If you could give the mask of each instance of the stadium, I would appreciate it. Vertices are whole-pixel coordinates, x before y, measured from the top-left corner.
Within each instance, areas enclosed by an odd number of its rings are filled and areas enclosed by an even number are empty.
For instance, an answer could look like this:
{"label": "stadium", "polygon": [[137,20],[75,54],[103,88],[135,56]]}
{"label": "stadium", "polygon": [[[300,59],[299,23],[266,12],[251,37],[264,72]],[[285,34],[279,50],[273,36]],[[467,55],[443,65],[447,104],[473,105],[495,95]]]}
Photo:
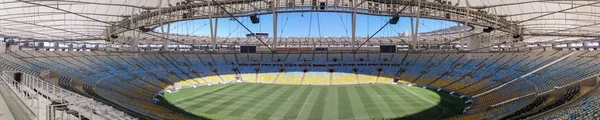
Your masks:
{"label": "stadium", "polygon": [[600,1],[588,0],[573,1],[569,0],[2,0],[0,4],[0,114],[1,120],[68,120],[72,119],[99,120],[167,119],[172,120],[280,120],[285,119],[314,120],[376,120],[380,119],[409,120],[428,120],[445,119],[449,120],[578,119],[600,119],[600,92],[599,88],[600,58],[600,21]]}

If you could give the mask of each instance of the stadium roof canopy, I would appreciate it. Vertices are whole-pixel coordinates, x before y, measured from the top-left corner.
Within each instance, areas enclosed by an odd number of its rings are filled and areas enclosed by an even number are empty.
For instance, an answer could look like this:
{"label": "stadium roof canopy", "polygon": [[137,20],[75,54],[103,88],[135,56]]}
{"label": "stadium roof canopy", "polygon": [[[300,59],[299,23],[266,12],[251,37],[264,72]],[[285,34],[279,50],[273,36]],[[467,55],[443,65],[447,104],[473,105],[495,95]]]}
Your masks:
{"label": "stadium roof canopy", "polygon": [[[0,37],[11,37],[23,39],[57,41],[101,41],[107,38],[107,30],[108,26],[114,26],[133,15],[140,15],[157,10],[175,7],[181,0],[2,0],[0,3]],[[567,41],[597,39],[600,35],[600,1],[594,0],[447,0],[451,6],[475,10],[479,10],[509,21],[524,29],[522,34],[527,42]],[[245,3],[237,0],[216,0],[219,2],[228,2]],[[443,4],[440,2],[446,0],[426,0],[429,2]],[[210,2],[202,0],[194,0],[195,3]],[[389,0],[368,0],[371,1],[384,2]],[[225,7],[233,8],[237,6],[230,5]],[[256,2],[258,0],[243,0]],[[205,11],[197,11],[200,14]],[[392,0],[395,1],[404,1],[402,0]]]}

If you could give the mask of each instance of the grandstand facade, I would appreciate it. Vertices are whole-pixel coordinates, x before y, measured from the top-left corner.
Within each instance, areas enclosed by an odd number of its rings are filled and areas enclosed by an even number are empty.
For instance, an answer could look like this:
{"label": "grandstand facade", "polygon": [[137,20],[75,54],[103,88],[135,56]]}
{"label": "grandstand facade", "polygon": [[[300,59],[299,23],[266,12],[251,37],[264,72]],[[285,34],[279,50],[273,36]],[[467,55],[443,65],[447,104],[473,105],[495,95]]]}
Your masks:
{"label": "grandstand facade", "polygon": [[[233,1],[229,0],[196,1],[190,0],[137,0],[121,2],[105,1],[45,1],[11,0],[0,3],[8,13],[0,13],[0,55],[1,102],[5,101],[8,110],[0,109],[0,118],[9,113],[13,119],[242,119],[249,115],[257,115],[251,119],[454,119],[461,120],[484,119],[600,119],[598,111],[600,72],[600,48],[596,26],[598,1],[505,1],[431,0],[330,0],[268,0],[264,1],[244,0]],[[274,99],[274,105],[287,106],[283,101],[299,100],[289,106],[301,108],[291,108],[280,115],[264,116],[251,110],[250,103],[238,103],[243,97],[271,99],[268,95],[277,94],[281,96],[291,95]],[[192,101],[199,96],[214,96],[218,98],[229,98],[227,91],[253,92],[260,91],[265,84],[293,89],[260,93],[265,96],[237,95],[220,104],[199,104],[215,102],[207,100],[187,106],[168,100],[166,96],[175,96],[182,91],[177,100]],[[430,102],[435,97],[439,103],[416,103],[426,107],[415,111],[405,111],[394,105],[404,104],[388,97],[399,91],[408,92],[419,100]],[[306,104],[327,106],[332,99],[340,112],[327,109],[309,109],[308,113],[302,113]],[[308,30],[291,28],[285,31],[290,17],[304,23],[295,26],[308,26]],[[210,106],[215,111],[196,112],[184,108]],[[392,85],[384,87],[344,87],[365,84]],[[333,31],[321,30],[328,28],[344,29],[346,37]],[[339,23],[334,21],[330,14],[339,14]],[[285,36],[305,32],[308,36]],[[238,109],[230,110],[228,104],[238,105]],[[229,112],[228,116],[218,116],[222,111]],[[545,6],[545,9],[521,6]],[[445,108],[449,106],[458,106],[459,110]],[[196,95],[190,90],[203,89]],[[323,90],[313,95],[313,89]],[[344,115],[359,112],[364,115]],[[271,112],[267,106],[262,112]],[[255,85],[251,90],[243,87]],[[324,113],[336,114],[330,117]],[[329,95],[337,96],[328,100]],[[367,36],[357,35],[366,32]]]}

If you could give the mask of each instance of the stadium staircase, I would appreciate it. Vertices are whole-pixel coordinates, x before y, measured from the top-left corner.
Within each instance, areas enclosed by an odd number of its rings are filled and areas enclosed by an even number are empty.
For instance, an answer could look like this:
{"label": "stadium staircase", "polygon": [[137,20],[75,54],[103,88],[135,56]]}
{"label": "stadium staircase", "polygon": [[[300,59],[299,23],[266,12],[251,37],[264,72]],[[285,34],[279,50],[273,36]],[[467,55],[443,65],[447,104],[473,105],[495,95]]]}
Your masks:
{"label": "stadium staircase", "polygon": [[306,78],[306,73],[304,72],[302,72],[302,75],[301,80],[299,84],[303,84],[304,82],[305,76]]}
{"label": "stadium staircase", "polygon": [[355,75],[353,77],[357,78],[356,79],[355,83],[358,84],[360,82],[359,79],[359,74],[356,72],[352,73]]}
{"label": "stadium staircase", "polygon": [[278,83],[278,78],[280,77],[281,73],[281,71],[280,71],[278,72],[277,73],[277,74],[274,79],[273,82],[273,84]]}
{"label": "stadium staircase", "polygon": [[329,75],[328,80],[328,85],[332,85],[333,83],[333,73],[332,72],[328,72],[328,77]]}

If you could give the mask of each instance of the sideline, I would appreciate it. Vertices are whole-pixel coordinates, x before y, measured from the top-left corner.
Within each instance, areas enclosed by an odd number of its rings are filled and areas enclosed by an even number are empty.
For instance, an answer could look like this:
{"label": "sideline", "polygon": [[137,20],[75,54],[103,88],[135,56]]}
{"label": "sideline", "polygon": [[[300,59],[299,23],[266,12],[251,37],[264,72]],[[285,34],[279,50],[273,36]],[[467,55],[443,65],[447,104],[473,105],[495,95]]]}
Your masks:
{"label": "sideline", "polygon": [[[223,88],[226,87],[231,86],[231,84],[227,84],[223,85],[223,86],[207,92],[200,94],[187,97],[178,99],[179,100],[175,100],[172,102],[177,102],[187,99],[199,96],[201,96],[207,93],[210,93]],[[203,86],[197,86],[200,87],[205,87]],[[184,89],[188,89],[190,88],[186,88]],[[175,91],[174,93],[176,93]]]}

